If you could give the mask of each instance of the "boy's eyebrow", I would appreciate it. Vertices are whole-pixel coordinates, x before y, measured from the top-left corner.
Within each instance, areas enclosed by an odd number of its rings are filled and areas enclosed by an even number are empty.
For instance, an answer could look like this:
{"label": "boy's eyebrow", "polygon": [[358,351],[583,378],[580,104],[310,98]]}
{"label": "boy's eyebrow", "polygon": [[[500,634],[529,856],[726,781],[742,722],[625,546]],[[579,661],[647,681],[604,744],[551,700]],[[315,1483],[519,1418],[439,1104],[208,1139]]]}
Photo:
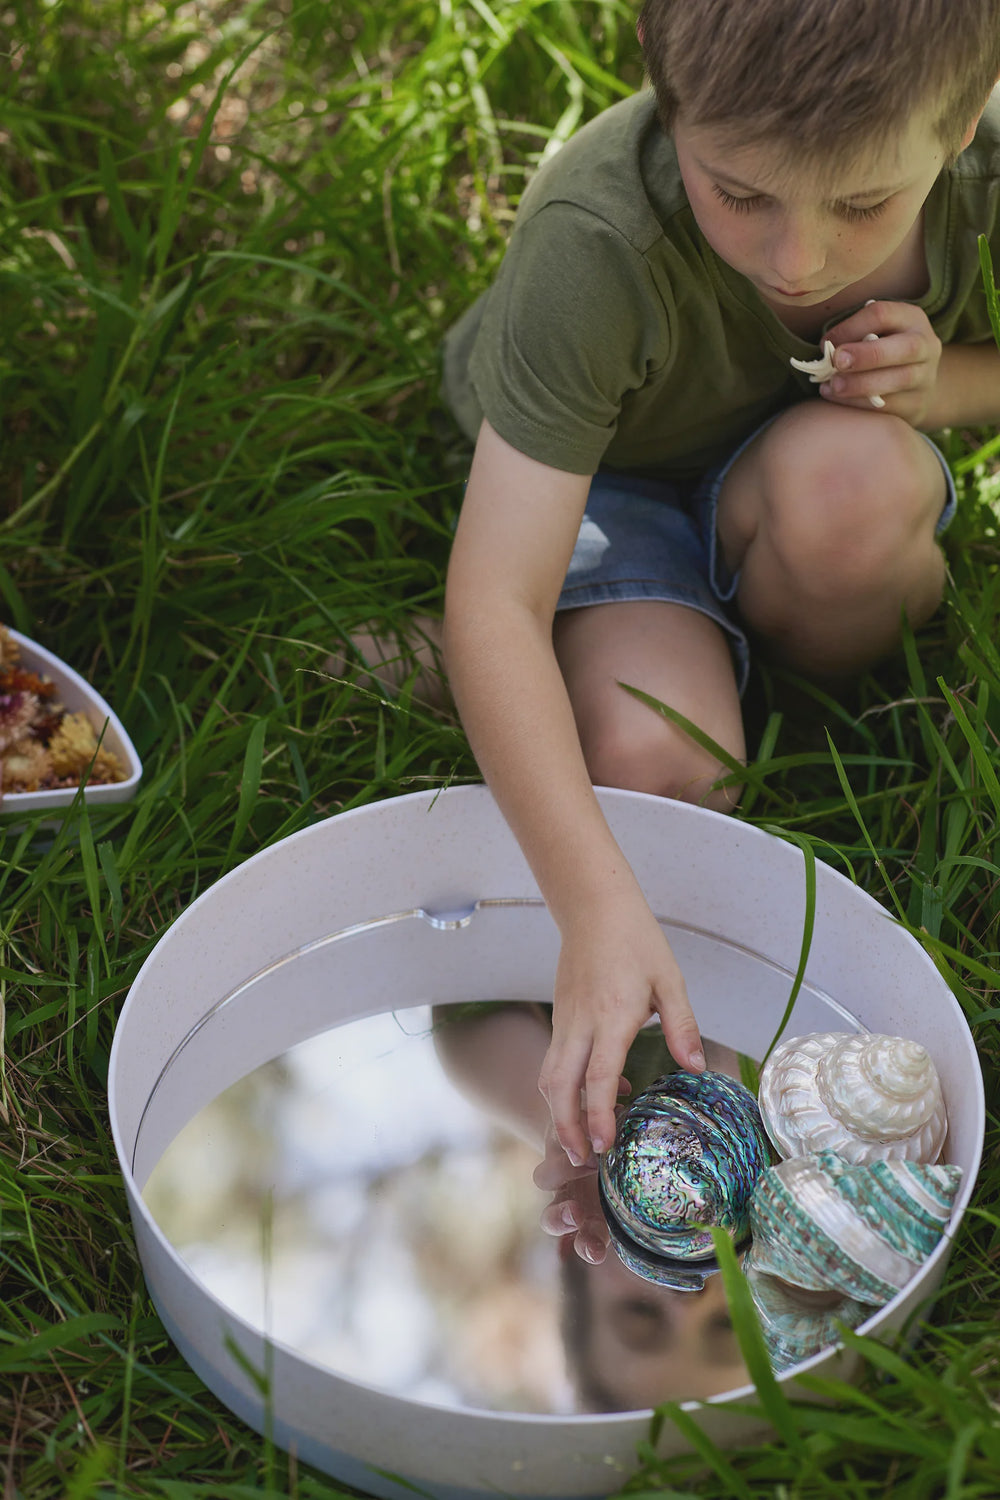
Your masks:
{"label": "boy's eyebrow", "polygon": [[709,164],[699,161],[699,165],[706,174],[748,193],[761,194],[761,188],[744,183],[727,172],[718,170]]}
{"label": "boy's eyebrow", "polygon": [[[716,169],[709,164],[699,161],[699,164],[706,173],[720,181],[748,193],[761,196],[770,196],[759,187],[742,182],[727,171]],[[872,197],[879,198],[891,196],[900,190],[900,183],[887,187],[872,187],[841,195],[836,201],[848,202],[855,199]]]}

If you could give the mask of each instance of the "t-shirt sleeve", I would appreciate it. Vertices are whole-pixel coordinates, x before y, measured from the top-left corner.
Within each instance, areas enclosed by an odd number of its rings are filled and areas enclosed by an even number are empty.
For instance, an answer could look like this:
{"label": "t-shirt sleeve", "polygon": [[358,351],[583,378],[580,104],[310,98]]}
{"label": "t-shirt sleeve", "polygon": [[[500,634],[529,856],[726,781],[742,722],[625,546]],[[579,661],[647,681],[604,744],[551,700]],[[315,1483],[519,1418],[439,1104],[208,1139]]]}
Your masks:
{"label": "t-shirt sleeve", "polygon": [[606,221],[569,203],[549,203],[517,228],[485,307],[469,365],[469,376],[482,412],[500,436],[521,452],[555,468],[581,474],[593,474],[614,435],[623,401],[666,361],[670,348],[671,316],[662,288],[655,284],[644,255]]}

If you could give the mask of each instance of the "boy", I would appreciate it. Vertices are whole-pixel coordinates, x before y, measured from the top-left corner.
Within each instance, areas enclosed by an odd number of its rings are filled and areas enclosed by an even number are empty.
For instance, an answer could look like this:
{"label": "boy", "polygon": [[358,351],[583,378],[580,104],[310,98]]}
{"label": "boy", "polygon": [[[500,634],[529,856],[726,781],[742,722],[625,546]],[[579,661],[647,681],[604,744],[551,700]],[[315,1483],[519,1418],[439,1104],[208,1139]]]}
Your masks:
{"label": "boy", "polygon": [[[746,758],[739,701],[746,670],[745,626],[800,672],[852,673],[895,647],[903,615],[919,626],[940,602],[945,568],[936,538],[955,507],[945,462],[924,432],[951,425],[1000,423],[1000,353],[991,340],[975,240],[984,231],[1000,264],[1000,93],[987,102],[1000,73],[1000,0],[647,0],[639,32],[654,91],[624,101],[588,125],[539,173],[526,194],[497,283],[451,333],[446,351],[446,392],[477,445],[449,571],[444,644],[450,680],[478,762],[530,863],[561,934],[551,1043],[539,1079],[560,1145],[577,1168],[613,1141],[616,1090],[629,1042],[653,1012],[678,1063],[697,1071],[705,1065],[697,1025],[671,952],[598,808],[592,782],[729,807],[712,755],[620,687],[628,682],[682,712],[738,760]],[[835,346],[835,372],[815,385],[789,361],[814,359],[826,338]]]}

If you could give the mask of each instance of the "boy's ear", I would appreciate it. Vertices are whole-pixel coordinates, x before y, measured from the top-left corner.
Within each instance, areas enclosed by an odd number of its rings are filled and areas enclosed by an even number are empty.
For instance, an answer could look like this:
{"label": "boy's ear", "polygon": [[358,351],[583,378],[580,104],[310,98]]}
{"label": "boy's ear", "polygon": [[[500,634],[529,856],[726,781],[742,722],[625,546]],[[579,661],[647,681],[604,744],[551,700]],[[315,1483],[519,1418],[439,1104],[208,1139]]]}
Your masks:
{"label": "boy's ear", "polygon": [[[989,99],[992,95],[992,90],[990,95],[984,103],[983,109],[979,111],[970,124],[963,138],[958,152],[964,151],[971,144]],[[995,87],[1000,89],[1000,79]]]}
{"label": "boy's ear", "polygon": [[959,154],[967,148],[971,143],[974,137],[980,121],[982,117],[982,111],[972,121],[966,131],[958,148]]}

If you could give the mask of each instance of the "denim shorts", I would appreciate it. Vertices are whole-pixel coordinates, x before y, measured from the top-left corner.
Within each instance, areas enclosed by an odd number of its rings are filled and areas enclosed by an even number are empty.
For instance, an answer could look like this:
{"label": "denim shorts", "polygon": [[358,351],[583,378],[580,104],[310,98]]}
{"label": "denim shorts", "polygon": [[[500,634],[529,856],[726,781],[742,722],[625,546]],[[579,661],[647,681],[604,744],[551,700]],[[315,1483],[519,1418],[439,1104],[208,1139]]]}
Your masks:
{"label": "denim shorts", "polygon": [[[717,623],[726,635],[731,648],[739,691],[743,694],[749,673],[749,645],[734,602],[740,578],[728,571],[717,543],[716,514],[720,488],[734,462],[771,422],[758,427],[724,462],[696,480],[681,483],[600,470],[592,481],[584,516],[556,610],[560,611],[613,602],[651,600],[681,604],[699,611]],[[936,530],[939,535],[953,519],[957,503],[954,482],[943,454],[926,435],[921,433],[939,459],[946,478],[947,498]]]}

